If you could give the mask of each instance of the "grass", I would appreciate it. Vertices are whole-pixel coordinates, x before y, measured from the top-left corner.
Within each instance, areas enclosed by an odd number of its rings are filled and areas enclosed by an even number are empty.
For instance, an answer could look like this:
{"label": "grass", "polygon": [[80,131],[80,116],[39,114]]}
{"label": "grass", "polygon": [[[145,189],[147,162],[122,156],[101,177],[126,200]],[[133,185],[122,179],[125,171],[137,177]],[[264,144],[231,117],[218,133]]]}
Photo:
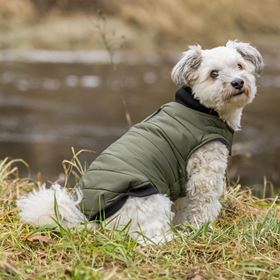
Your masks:
{"label": "grass", "polygon": [[212,225],[206,225],[200,229],[193,228],[189,225],[185,225],[183,230],[174,229],[176,239],[168,244],[160,245],[140,246],[128,237],[126,229],[112,231],[103,228],[93,231],[85,228],[81,230],[61,228],[55,230],[23,224],[19,221],[18,210],[15,204],[16,198],[36,187],[38,182],[19,177],[17,169],[19,162],[6,159],[0,162],[0,279],[191,279],[195,280],[210,279],[280,279],[280,211],[278,199],[260,199],[255,197],[248,191],[242,191],[239,186],[231,187],[226,191],[223,201],[223,209],[217,221]]}

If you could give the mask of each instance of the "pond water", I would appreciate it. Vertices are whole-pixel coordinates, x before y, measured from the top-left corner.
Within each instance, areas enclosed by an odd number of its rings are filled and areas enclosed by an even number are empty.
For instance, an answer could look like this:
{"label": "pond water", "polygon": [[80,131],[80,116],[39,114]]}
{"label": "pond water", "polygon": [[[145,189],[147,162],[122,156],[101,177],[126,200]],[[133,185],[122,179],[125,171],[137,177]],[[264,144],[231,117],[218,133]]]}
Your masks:
{"label": "pond water", "polygon": [[[140,121],[162,104],[174,99],[175,87],[170,80],[170,71],[175,61],[174,55],[159,57],[154,55],[146,56],[140,59],[131,55],[118,54],[115,58],[117,62],[113,67],[109,62],[105,52],[43,52],[23,53],[1,52],[0,60],[0,159],[8,156],[14,158],[21,158],[29,163],[31,176],[41,171],[46,179],[55,180],[62,172],[62,159],[71,159],[71,146],[77,151],[81,149],[90,149],[96,152],[83,154],[81,160],[89,163],[105,148],[128,129],[128,125],[125,114],[124,99],[133,123]],[[242,122],[243,128],[241,132],[236,133],[229,172],[229,177],[251,186],[262,186],[265,178],[274,185],[275,189],[280,186],[280,135],[279,131],[280,113],[280,59],[274,56],[265,55],[266,69],[259,83],[258,95],[254,103],[246,108]]]}

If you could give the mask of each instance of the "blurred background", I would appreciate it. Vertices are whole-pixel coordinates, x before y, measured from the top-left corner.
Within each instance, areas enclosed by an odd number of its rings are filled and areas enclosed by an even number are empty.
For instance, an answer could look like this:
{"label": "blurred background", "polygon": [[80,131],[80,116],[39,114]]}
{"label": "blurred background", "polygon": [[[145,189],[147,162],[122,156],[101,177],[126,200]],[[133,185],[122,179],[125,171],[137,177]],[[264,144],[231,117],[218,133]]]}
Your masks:
{"label": "blurred background", "polygon": [[46,180],[56,180],[63,171],[61,161],[72,157],[71,148],[95,150],[95,153],[84,153],[81,161],[89,163],[105,148],[127,130],[130,122],[137,123],[163,103],[174,99],[175,86],[170,82],[170,72],[180,53],[190,44],[199,43],[205,48],[225,44],[228,39],[239,39],[253,44],[262,52],[266,65],[264,73],[258,84],[259,91],[256,101],[246,108],[242,122],[244,129],[235,135],[235,141],[229,174],[231,180],[238,181],[253,188],[258,193],[263,193],[264,182],[269,196],[272,184],[276,193],[280,188],[280,135],[279,131],[280,113],[280,0],[231,0],[159,0],[155,1],[139,0],[0,0],[0,157],[22,158],[29,163],[31,176],[42,172]]}

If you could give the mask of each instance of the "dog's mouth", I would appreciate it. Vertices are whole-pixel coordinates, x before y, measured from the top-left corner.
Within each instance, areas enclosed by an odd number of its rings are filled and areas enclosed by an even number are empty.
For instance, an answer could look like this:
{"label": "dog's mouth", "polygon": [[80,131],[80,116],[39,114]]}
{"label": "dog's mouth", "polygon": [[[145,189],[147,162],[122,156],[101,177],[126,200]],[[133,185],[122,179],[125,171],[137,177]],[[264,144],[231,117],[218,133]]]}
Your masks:
{"label": "dog's mouth", "polygon": [[237,92],[232,95],[232,97],[240,96],[241,95],[245,93],[245,90],[241,90]]}
{"label": "dog's mouth", "polygon": [[239,96],[244,95],[247,97],[249,97],[250,93],[249,88],[244,86],[243,88],[235,92],[231,95],[231,97],[235,97]]}

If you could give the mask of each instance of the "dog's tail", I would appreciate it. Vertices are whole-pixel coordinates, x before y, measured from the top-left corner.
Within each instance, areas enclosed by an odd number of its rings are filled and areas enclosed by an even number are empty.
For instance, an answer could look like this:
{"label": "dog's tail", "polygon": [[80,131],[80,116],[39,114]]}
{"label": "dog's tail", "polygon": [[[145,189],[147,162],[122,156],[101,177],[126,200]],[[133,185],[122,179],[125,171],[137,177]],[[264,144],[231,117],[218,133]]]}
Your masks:
{"label": "dog's tail", "polygon": [[43,186],[38,190],[30,193],[25,197],[21,198],[17,201],[17,205],[20,209],[20,217],[23,222],[32,224],[39,225],[54,227],[60,223],[63,225],[70,227],[74,227],[78,225],[82,222],[86,220],[85,216],[82,213],[79,208],[79,204],[82,199],[82,193],[78,188],[76,191],[76,198],[68,192],[67,192],[66,188],[61,187],[59,184],[55,183],[49,189]]}

